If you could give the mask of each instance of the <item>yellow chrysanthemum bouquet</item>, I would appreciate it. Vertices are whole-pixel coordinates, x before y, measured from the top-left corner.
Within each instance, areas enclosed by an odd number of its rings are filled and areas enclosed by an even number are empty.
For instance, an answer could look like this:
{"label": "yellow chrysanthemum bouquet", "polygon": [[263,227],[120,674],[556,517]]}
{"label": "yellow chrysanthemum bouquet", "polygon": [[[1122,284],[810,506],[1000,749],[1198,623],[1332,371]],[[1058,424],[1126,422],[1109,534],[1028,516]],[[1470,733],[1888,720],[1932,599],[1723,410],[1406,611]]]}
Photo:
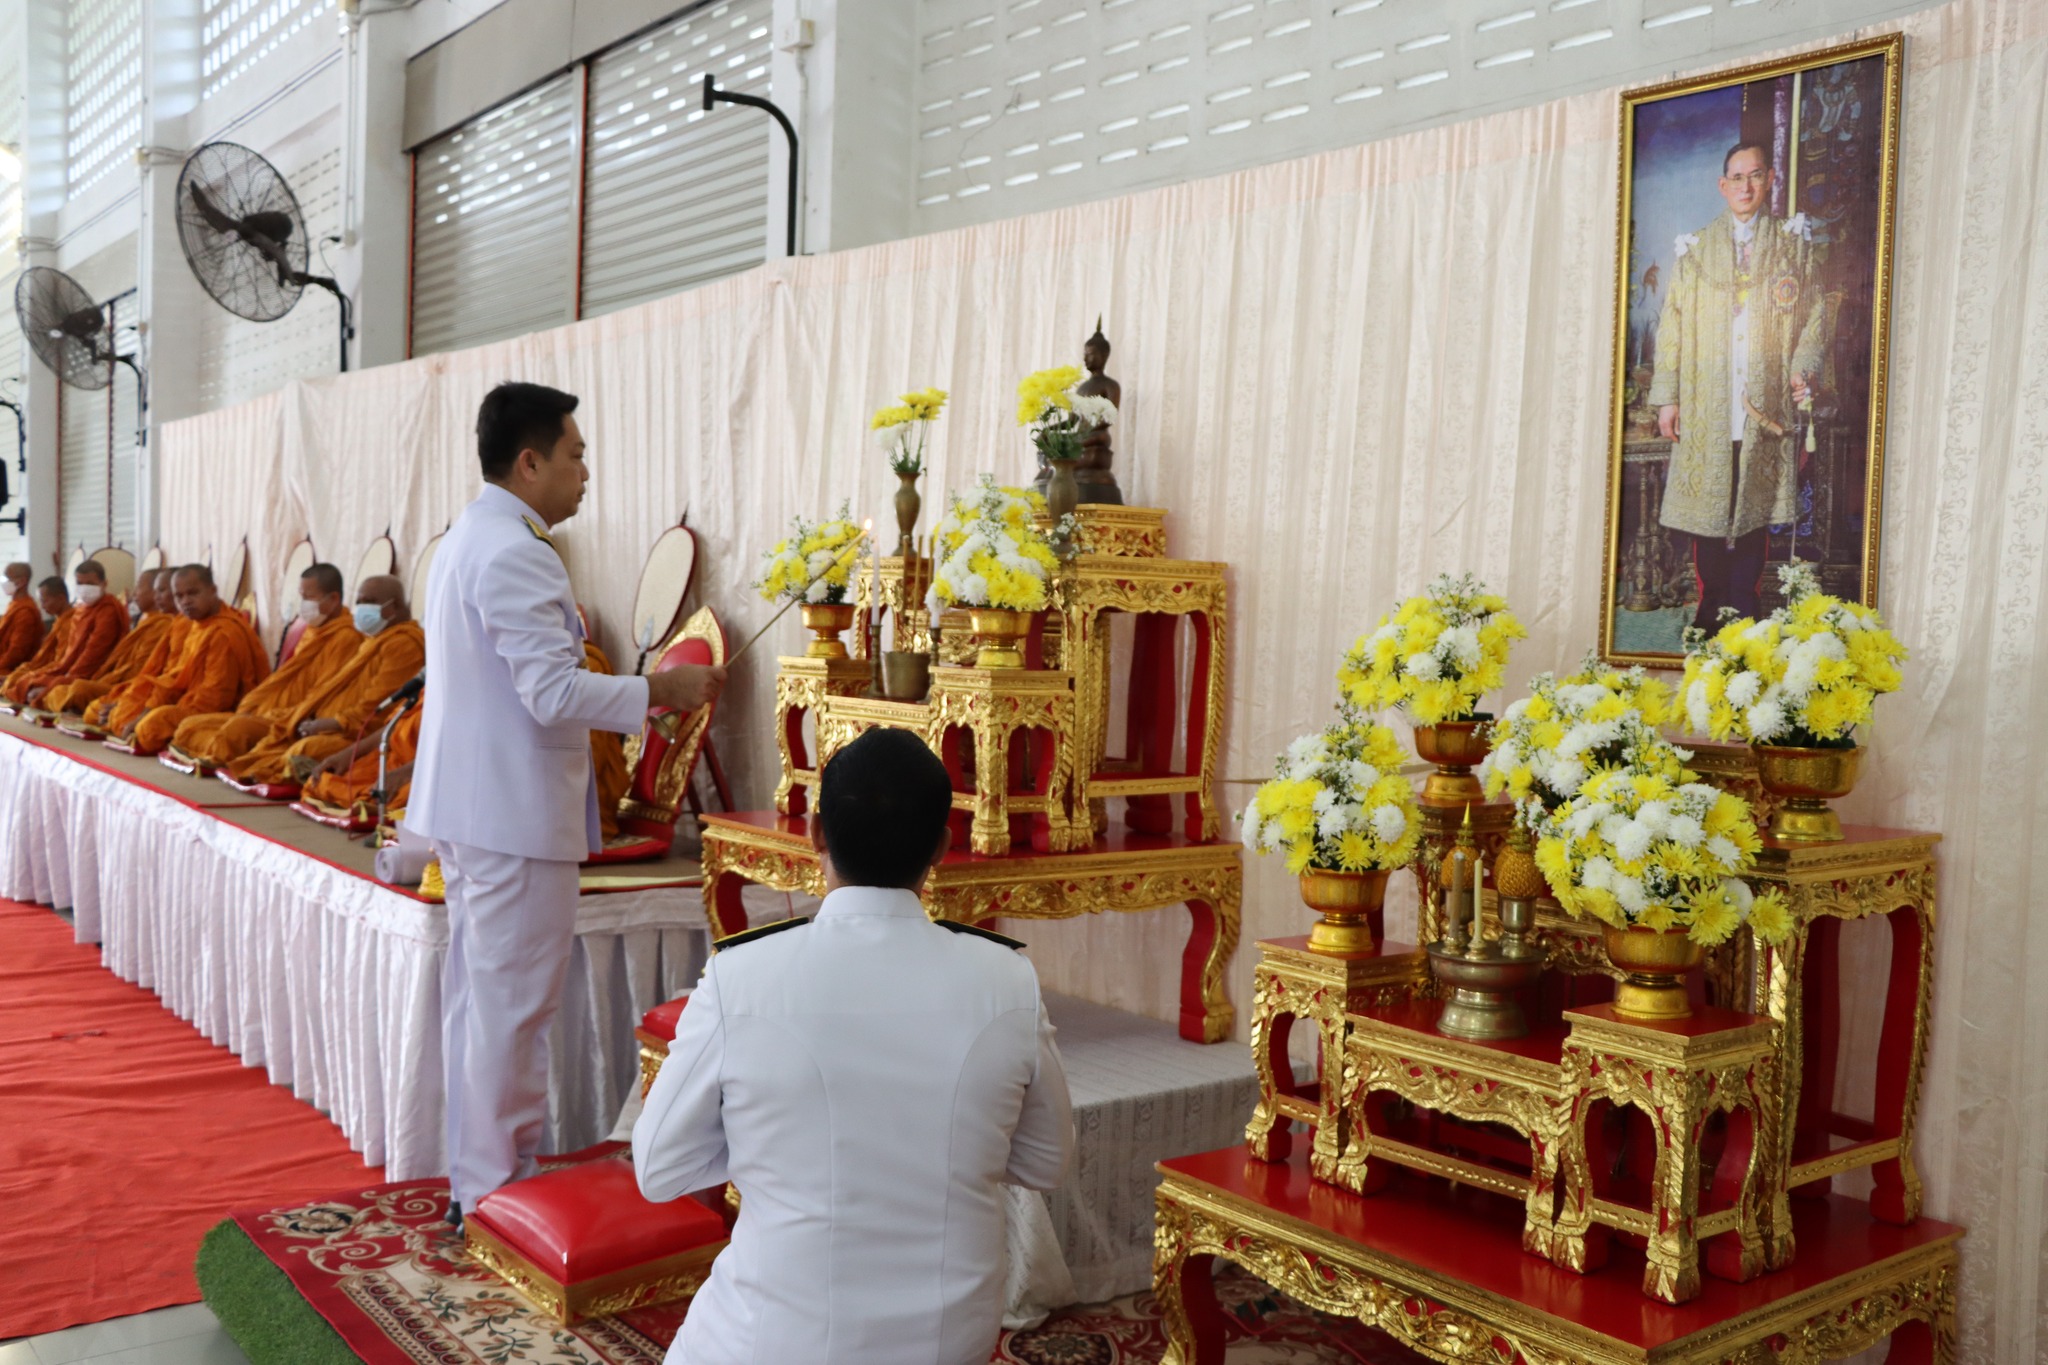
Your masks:
{"label": "yellow chrysanthemum bouquet", "polygon": [[1085,439],[1097,426],[1114,420],[1117,407],[1105,397],[1075,393],[1076,387],[1085,380],[1085,372],[1080,366],[1065,366],[1042,370],[1029,375],[1018,384],[1018,426],[1030,428],[1033,441],[1045,460],[1073,462],[1081,457]]}
{"label": "yellow chrysanthemum bouquet", "polygon": [[1322,731],[1300,737],[1277,760],[1275,777],[1261,785],[1241,818],[1245,845],[1263,852],[1285,852],[1288,872],[1298,874],[1310,868],[1353,873],[1400,868],[1413,860],[1422,830],[1412,786],[1399,771],[1407,756],[1393,732],[1352,707],[1340,706],[1340,718]]}
{"label": "yellow chrysanthemum bouquet", "polygon": [[1367,712],[1395,706],[1419,727],[1472,718],[1483,695],[1502,686],[1511,643],[1527,634],[1504,601],[1469,574],[1457,578],[1438,576],[1424,594],[1406,600],[1382,620],[1375,632],[1359,639],[1345,657],[1338,673],[1339,684],[1348,701]]}
{"label": "yellow chrysanthemum bouquet", "polygon": [[897,403],[877,409],[871,420],[871,430],[889,458],[892,470],[900,476],[913,477],[921,474],[930,425],[941,413],[948,396],[945,390],[928,388],[900,395]]}
{"label": "yellow chrysanthemum bouquet", "polygon": [[762,576],[753,585],[765,600],[791,600],[812,605],[843,603],[845,599],[856,555],[849,550],[862,536],[862,528],[851,521],[848,506],[843,503],[836,518],[814,524],[799,516],[793,519],[789,534],[765,554]]}
{"label": "yellow chrysanthemum bouquet", "polygon": [[1906,650],[1888,631],[1876,611],[1823,593],[1812,565],[1795,561],[1779,571],[1787,602],[1762,621],[1743,618],[1729,621],[1711,636],[1697,636],[1687,657],[1679,696],[1683,717],[1694,731],[1720,740],[1738,736],[1754,744],[1820,749],[1853,748],[1855,727],[1870,722],[1874,696],[1899,689]]}
{"label": "yellow chrysanthemum bouquet", "polygon": [[1756,894],[1743,880],[1761,843],[1746,800],[1698,781],[1683,765],[1684,752],[1659,739],[1637,744],[1628,760],[1592,771],[1573,796],[1535,821],[1535,861],[1567,913],[1594,918],[1614,929],[1682,930],[1701,947],[1722,943],[1746,923],[1763,942],[1781,942],[1792,928],[1789,907],[1775,888]]}
{"label": "yellow chrysanthemum bouquet", "polygon": [[1036,527],[1036,517],[1044,511],[1044,498],[1030,490],[999,486],[992,475],[984,474],[970,498],[955,494],[935,531],[936,566],[933,587],[940,600],[950,605],[1034,612],[1044,609],[1049,601],[1048,583],[1060,564],[1045,534]]}
{"label": "yellow chrysanthemum bouquet", "polygon": [[1478,769],[1487,796],[1509,795],[1527,828],[1577,794],[1584,781],[1596,771],[1648,761],[1664,742],[1654,729],[1670,717],[1670,690],[1639,667],[1625,671],[1604,667],[1590,654],[1578,671],[1561,678],[1546,672],[1531,679],[1530,694],[1508,705],[1490,730],[1492,749]]}

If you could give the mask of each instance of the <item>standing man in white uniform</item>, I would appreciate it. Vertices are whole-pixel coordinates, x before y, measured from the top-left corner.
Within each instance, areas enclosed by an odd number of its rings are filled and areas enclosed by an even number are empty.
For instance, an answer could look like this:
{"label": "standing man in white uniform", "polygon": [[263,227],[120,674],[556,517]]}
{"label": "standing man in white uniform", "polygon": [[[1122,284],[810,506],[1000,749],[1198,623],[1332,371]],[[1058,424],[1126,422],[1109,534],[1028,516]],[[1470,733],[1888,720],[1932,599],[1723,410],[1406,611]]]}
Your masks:
{"label": "standing man in white uniform", "polygon": [[638,1184],[649,1199],[666,1200],[730,1180],[742,1195],[737,1223],[669,1352],[667,1365],[983,1365],[995,1345],[1003,1306],[1004,1182],[1047,1191],[1060,1183],[1074,1143],[1068,1090],[1033,968],[1013,939],[926,916],[918,892],[949,844],[950,783],[941,761],[910,732],[877,728],[840,750],[823,771],[811,836],[822,855],[828,893],[814,920],[789,920],[725,938],[695,989],[632,1137]]}
{"label": "standing man in white uniform", "polygon": [[581,625],[568,574],[547,530],[576,513],[588,479],[584,441],[572,415],[578,398],[540,385],[507,382],[484,398],[476,431],[485,486],[447,533],[431,567],[425,600],[427,690],[407,824],[434,843],[446,880],[450,939],[441,985],[446,1147],[453,1221],[498,1186],[535,1174],[547,1111],[548,1033],[557,1010],[571,944],[581,862],[601,845],[588,731],[637,732],[651,705],[693,710],[718,695],[724,668],[687,666],[642,677],[611,677],[584,670]]}

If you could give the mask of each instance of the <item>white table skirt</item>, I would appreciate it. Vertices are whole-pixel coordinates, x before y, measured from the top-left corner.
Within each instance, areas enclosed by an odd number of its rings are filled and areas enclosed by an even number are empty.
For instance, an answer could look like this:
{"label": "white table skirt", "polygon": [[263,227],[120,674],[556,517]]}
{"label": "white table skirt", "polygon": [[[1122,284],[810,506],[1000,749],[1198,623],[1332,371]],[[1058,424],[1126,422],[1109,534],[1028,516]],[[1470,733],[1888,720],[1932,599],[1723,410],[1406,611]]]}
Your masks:
{"label": "white table skirt", "polygon": [[[103,962],[118,976],[154,991],[172,1012],[330,1117],[369,1164],[383,1164],[391,1181],[443,1172],[439,978],[447,931],[445,906],[427,903],[51,749],[0,732],[0,896],[71,909],[79,941],[101,944]],[[585,895],[560,1018],[553,1032],[549,1147],[569,1151],[601,1139],[637,1080],[634,1024],[644,1010],[695,985],[708,949],[701,900],[693,887]]]}

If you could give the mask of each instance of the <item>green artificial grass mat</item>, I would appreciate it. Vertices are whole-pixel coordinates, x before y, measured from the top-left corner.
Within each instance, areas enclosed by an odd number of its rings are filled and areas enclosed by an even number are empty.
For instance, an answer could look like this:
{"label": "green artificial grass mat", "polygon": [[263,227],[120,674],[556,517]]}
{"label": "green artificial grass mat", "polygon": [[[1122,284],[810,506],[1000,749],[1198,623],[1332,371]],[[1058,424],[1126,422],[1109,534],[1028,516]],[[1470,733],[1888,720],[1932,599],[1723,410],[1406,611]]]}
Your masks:
{"label": "green artificial grass mat", "polygon": [[232,1218],[215,1225],[204,1237],[196,1260],[196,1274],[202,1296],[225,1330],[254,1365],[358,1365],[359,1358],[332,1327],[303,1297],[280,1268],[262,1253]]}

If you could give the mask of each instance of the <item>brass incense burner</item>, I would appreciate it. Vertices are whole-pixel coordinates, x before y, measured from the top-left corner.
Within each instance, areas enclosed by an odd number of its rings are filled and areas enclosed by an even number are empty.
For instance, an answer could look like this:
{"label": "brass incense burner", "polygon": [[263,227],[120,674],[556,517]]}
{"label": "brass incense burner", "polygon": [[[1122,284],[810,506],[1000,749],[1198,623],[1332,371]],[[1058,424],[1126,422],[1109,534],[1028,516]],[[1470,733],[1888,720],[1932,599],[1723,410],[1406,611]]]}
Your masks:
{"label": "brass incense burner", "polygon": [[[1514,1039],[1528,1034],[1528,1023],[1515,994],[1543,973],[1544,953],[1527,938],[1534,924],[1534,899],[1500,893],[1501,934],[1488,941],[1479,914],[1479,887],[1482,870],[1468,812],[1455,848],[1445,862],[1446,932],[1438,942],[1427,946],[1432,972],[1439,984],[1444,1002],[1436,1026],[1448,1036],[1474,1040]],[[1509,863],[1511,853],[1527,857],[1527,838],[1518,825],[1499,861]]]}

